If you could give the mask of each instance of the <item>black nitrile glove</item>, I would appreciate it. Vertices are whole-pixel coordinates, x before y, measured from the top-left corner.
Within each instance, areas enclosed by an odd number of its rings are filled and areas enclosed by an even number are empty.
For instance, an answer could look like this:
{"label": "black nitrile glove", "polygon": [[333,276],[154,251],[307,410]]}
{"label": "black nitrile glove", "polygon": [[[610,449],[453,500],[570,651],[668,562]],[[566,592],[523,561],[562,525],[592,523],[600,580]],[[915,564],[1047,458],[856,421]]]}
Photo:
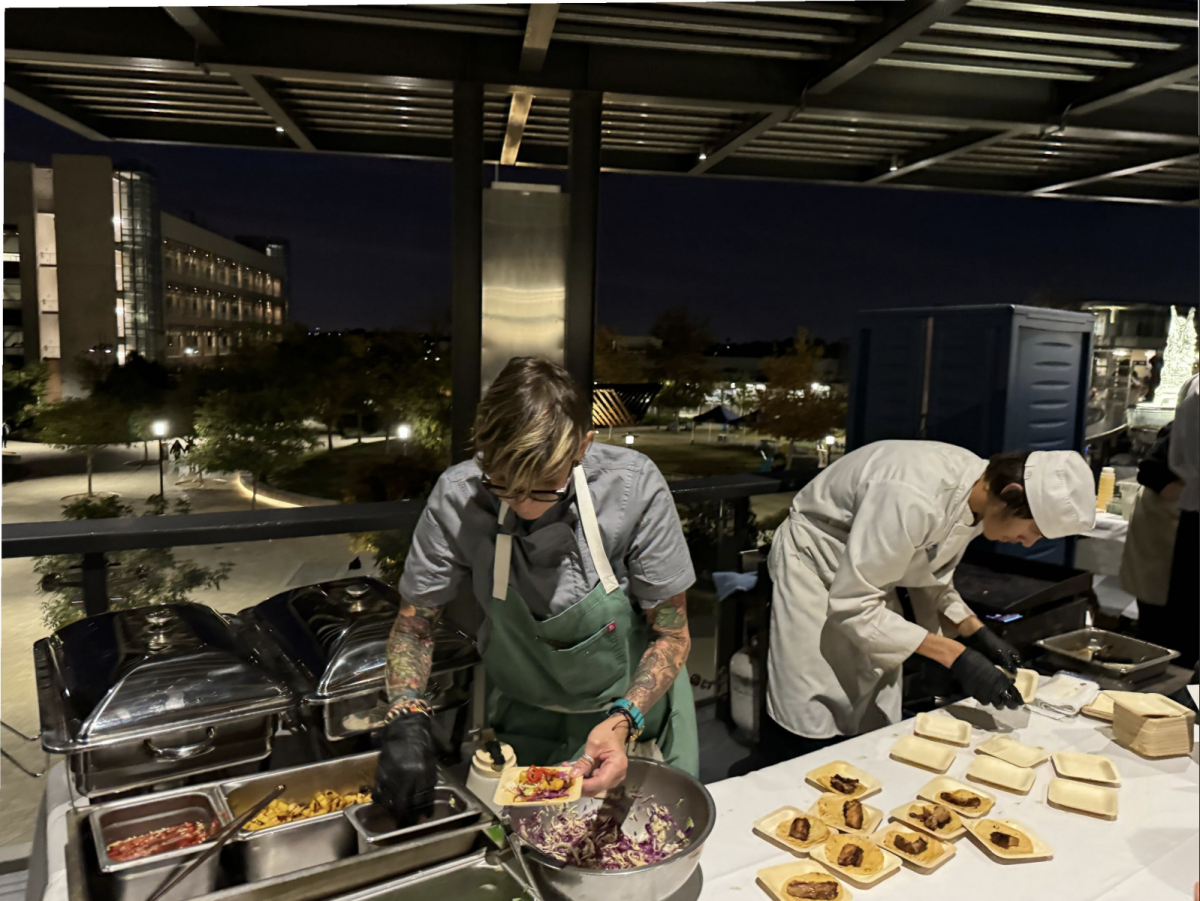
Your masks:
{"label": "black nitrile glove", "polygon": [[1010,672],[1014,672],[1023,665],[1022,655],[1014,646],[999,636],[986,626],[967,636],[960,636],[959,640],[965,646],[982,654],[995,664]]}
{"label": "black nitrile glove", "polygon": [[970,648],[966,648],[951,665],[950,671],[968,693],[981,703],[1000,708],[1018,709],[1023,703],[1022,698],[1013,680],[999,670],[982,654]]}
{"label": "black nitrile glove", "polygon": [[414,824],[419,814],[430,803],[437,776],[435,752],[429,715],[419,712],[401,713],[383,728],[382,744],[375,775],[373,801],[382,804],[401,827]]}

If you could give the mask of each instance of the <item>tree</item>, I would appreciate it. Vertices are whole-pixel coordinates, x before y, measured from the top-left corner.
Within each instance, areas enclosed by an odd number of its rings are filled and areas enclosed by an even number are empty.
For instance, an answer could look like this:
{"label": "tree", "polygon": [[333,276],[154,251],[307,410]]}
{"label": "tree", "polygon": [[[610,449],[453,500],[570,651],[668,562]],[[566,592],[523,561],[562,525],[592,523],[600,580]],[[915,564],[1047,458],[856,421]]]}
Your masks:
{"label": "tree", "polygon": [[658,406],[673,410],[678,425],[680,409],[700,406],[716,382],[715,376],[709,368],[703,353],[713,342],[706,324],[692,320],[685,307],[678,306],[667,310],[657,320],[651,330],[651,335],[660,340],[661,346],[650,349],[651,372],[664,384],[656,399]]}
{"label": "tree", "polygon": [[[123,365],[112,366],[97,370],[92,394],[110,398],[124,405],[128,411],[131,437],[143,443],[144,461],[148,462],[148,442],[153,435],[152,426],[154,421],[165,418],[164,409],[166,398],[175,386],[170,373],[163,365],[146,359],[135,352],[129,355]],[[172,434],[182,434],[173,427]]]}
{"label": "tree", "polygon": [[594,347],[594,372],[596,381],[611,383],[632,383],[641,382],[644,378],[640,361],[620,344],[621,333],[617,330],[600,325],[596,328]]}
{"label": "tree", "polygon": [[35,415],[35,423],[43,441],[55,447],[86,455],[88,497],[93,496],[93,467],[95,454],[100,448],[114,444],[129,444],[132,439],[129,426],[129,410],[116,400],[102,396],[92,396],[87,398],[71,399],[40,406]]}
{"label": "tree", "polygon": [[304,411],[300,401],[277,389],[270,387],[248,392],[220,391],[206,397],[196,412],[196,432],[201,440],[190,456],[202,468],[212,471],[249,472],[253,480],[251,509],[256,509],[258,483],[279,467],[293,463],[313,445],[313,432],[304,423]]}
{"label": "tree", "polygon": [[46,364],[42,362],[30,362],[19,368],[5,361],[3,365],[3,416],[15,428],[26,420],[43,398],[49,373]]}
{"label": "tree", "polygon": [[844,425],[845,403],[828,389],[817,386],[816,364],[821,358],[823,351],[810,340],[806,330],[802,328],[798,331],[792,351],[782,356],[767,358],[763,361],[762,368],[766,378],[766,387],[760,405],[761,431],[787,442],[787,467],[791,467],[794,456],[794,442],[819,440]]}
{"label": "tree", "polygon": [[[171,548],[154,548],[109,553],[107,558],[111,568],[108,575],[109,590],[120,595],[109,599],[109,609],[120,610],[155,604],[190,603],[192,591],[204,588],[218,589],[229,576],[233,563],[223,562],[212,568],[199,565],[190,560],[178,560]],[[52,631],[83,617],[79,581],[69,581],[70,574],[81,569],[82,555],[54,555],[34,558],[34,571],[42,576],[38,591],[43,595],[40,605],[43,622]],[[71,520],[114,518],[135,515],[132,507],[121,503],[116,497],[80,499],[63,507],[63,518]],[[158,515],[165,512],[166,503],[156,495],[147,501],[147,510],[141,515]],[[187,502],[180,499],[175,505],[175,513],[189,513]]]}

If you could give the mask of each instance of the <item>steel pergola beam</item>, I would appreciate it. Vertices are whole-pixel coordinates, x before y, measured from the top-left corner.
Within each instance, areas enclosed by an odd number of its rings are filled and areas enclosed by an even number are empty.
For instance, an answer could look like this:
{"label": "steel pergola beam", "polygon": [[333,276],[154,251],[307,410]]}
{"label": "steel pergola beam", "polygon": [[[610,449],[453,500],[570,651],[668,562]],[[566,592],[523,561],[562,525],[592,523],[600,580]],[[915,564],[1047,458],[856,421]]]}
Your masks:
{"label": "steel pergola beam", "polygon": [[[311,151],[316,149],[312,141],[256,75],[243,71],[229,73],[239,85],[275,122],[277,131],[283,131],[301,149]],[[189,7],[163,7],[167,14],[193,38],[198,46],[213,49],[224,48],[224,43],[216,32],[195,8]]]}
{"label": "steel pergola beam", "polygon": [[[518,69],[523,73],[536,73],[542,68],[552,35],[560,4],[546,3],[532,3],[529,8]],[[530,91],[515,91],[511,98],[502,153],[500,161],[502,165],[515,165],[534,96]]]}
{"label": "steel pergola beam", "polygon": [[867,179],[865,183],[874,185],[883,184],[893,180],[968,153],[1002,142],[1019,133],[1012,130],[999,132],[984,132],[970,130],[963,133],[953,135],[936,144],[921,149],[919,157],[910,160],[900,159],[886,169]]}
{"label": "steel pergola beam", "polygon": [[515,92],[511,98],[505,135],[500,159],[501,165],[515,165],[518,155],[525,127],[534,97],[533,93],[525,92]]}
{"label": "steel pergola beam", "polygon": [[554,28],[560,5],[556,3],[532,3],[529,8],[519,65],[520,72],[539,72],[543,66]]}
{"label": "steel pergola beam", "polygon": [[1073,117],[1086,115],[1167,87],[1197,75],[1197,49],[1195,44],[1131,69],[1110,75],[1091,84],[1076,94],[1067,105],[1064,114]]}
{"label": "steel pergola beam", "polygon": [[4,98],[58,125],[92,140],[99,141],[108,141],[112,139],[76,118],[76,114],[70,113],[58,102],[49,97],[39,98],[40,93],[9,75],[4,82]]}
{"label": "steel pergola beam", "polygon": [[1173,165],[1196,161],[1200,154],[1192,153],[1167,157],[1158,156],[1144,159],[1136,162],[1128,161],[1119,168],[1113,168],[1111,163],[1093,168],[1090,172],[1080,174],[1066,181],[1046,185],[1030,190],[1029,195],[1042,196],[1105,181],[1145,172],[1166,168]]}
{"label": "steel pergola beam", "polygon": [[740,149],[790,117],[791,111],[772,111],[751,119],[737,126],[719,140],[711,147],[703,151],[695,165],[688,171],[691,176],[705,173],[722,161],[733,155]]}
{"label": "steel pergola beam", "polygon": [[854,44],[846,53],[835,58],[815,80],[810,80],[806,90],[810,94],[826,94],[848,81],[894,51],[904,43],[922,34],[933,24],[948,17],[965,5],[968,0],[920,0],[894,5],[900,9],[879,23],[866,29],[863,38]]}

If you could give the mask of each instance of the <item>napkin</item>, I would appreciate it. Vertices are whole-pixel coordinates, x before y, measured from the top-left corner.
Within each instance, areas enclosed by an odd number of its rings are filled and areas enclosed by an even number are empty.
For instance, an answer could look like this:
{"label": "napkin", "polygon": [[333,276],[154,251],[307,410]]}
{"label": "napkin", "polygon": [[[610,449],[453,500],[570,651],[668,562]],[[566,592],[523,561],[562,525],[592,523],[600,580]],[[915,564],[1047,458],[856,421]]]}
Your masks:
{"label": "napkin", "polygon": [[1067,672],[1059,672],[1038,688],[1036,699],[1031,707],[1037,712],[1056,718],[1078,715],[1082,707],[1093,701],[1100,691],[1100,686],[1095,682]]}

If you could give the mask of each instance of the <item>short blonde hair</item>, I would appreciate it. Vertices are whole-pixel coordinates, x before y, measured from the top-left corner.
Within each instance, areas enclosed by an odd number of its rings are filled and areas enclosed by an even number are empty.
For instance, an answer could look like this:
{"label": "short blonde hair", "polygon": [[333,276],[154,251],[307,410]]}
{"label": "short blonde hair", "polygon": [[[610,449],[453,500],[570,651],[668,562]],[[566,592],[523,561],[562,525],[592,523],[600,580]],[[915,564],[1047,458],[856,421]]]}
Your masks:
{"label": "short blonde hair", "polygon": [[543,481],[560,473],[572,462],[591,425],[591,413],[577,385],[562,366],[547,359],[534,357],[517,357],[510,360],[486,392],[478,407],[474,430],[475,444],[483,471],[499,481],[520,500]]}

